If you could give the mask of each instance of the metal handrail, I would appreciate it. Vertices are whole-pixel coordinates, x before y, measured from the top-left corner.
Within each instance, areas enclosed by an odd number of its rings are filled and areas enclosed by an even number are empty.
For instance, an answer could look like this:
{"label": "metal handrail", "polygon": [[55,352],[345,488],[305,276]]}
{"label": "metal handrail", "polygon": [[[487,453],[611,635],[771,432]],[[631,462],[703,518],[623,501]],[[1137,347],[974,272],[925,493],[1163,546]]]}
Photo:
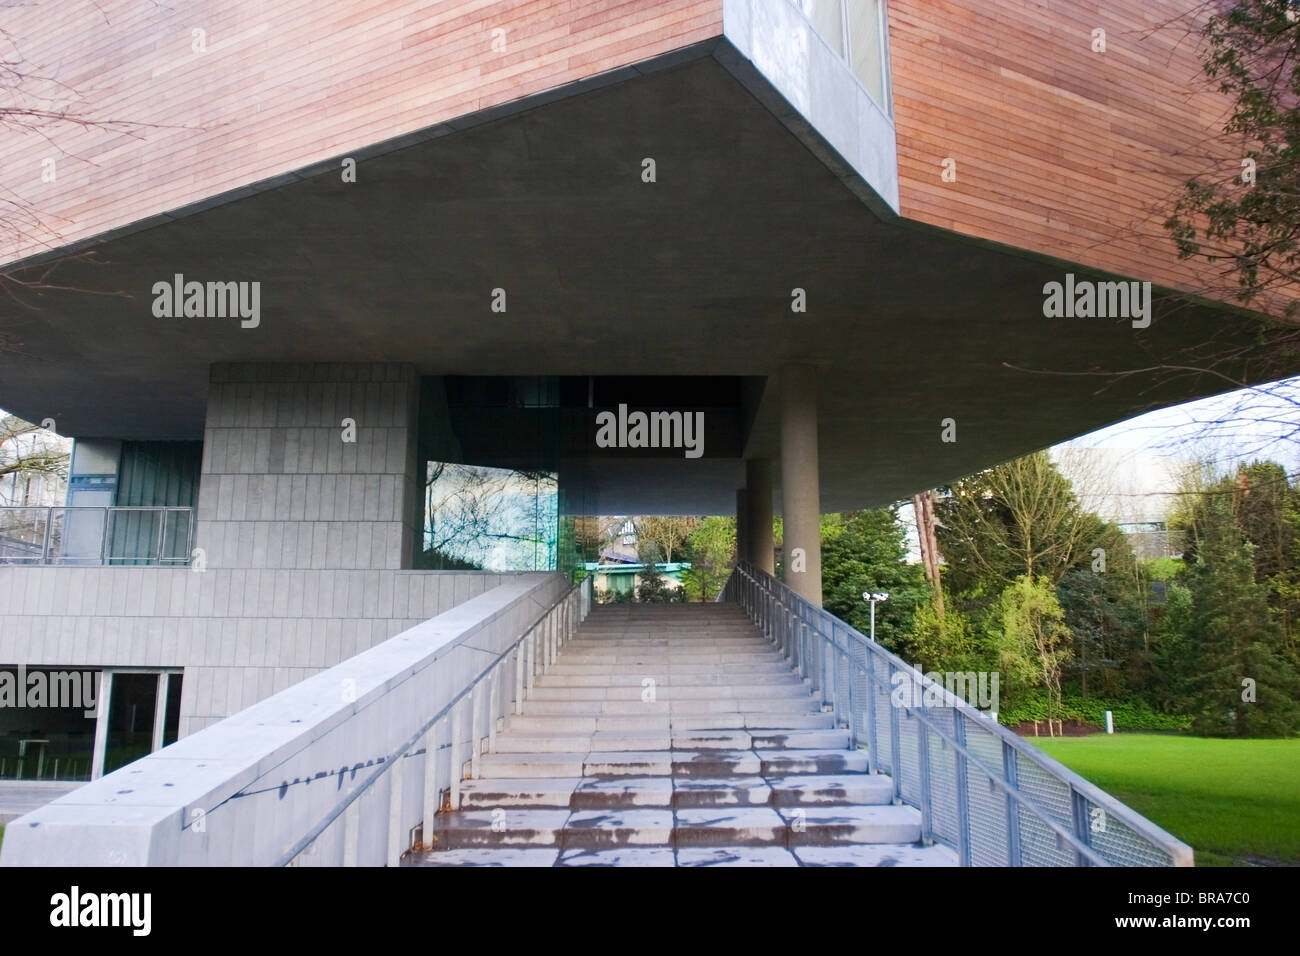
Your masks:
{"label": "metal handrail", "polygon": [[[955,849],[963,866],[970,864],[970,792],[966,773],[973,770],[987,779],[990,792],[1000,791],[1007,803],[1001,826],[1007,841],[1007,861],[1022,866],[1023,815],[1027,814],[1055,837],[1058,850],[1068,846],[1078,865],[1122,865],[1121,852],[1093,841],[1088,810],[1090,804],[1134,833],[1143,852],[1154,850],[1172,865],[1192,865],[1191,848],[1077,774],[1035,748],[846,623],[747,562],[738,562],[724,589],[784,652],[839,716],[847,711],[851,746],[856,748],[865,716],[869,770],[879,772],[880,758],[887,749],[896,802],[906,802],[921,810],[923,839],[936,840]],[[954,756],[952,772],[956,801],[955,840],[935,831],[932,772],[929,750],[931,733]],[[1019,762],[1023,758],[1066,789],[1070,799],[1070,818],[1068,826],[1019,785]],[[927,705],[895,707],[890,690],[899,672],[928,695],[940,695],[943,710],[953,712],[951,730],[927,714]],[[916,722],[919,798],[913,800],[904,792],[898,713]],[[966,721],[1000,742],[1004,769],[999,772],[966,746]],[[882,688],[891,709],[886,747],[880,747],[877,708],[882,681],[879,664],[889,683]],[[806,645],[806,631],[831,650],[831,687],[826,687],[827,662]],[[851,662],[853,670],[847,678],[846,701],[840,698],[840,661]],[[868,701],[854,701],[854,675],[865,678]],[[816,672],[809,672],[809,657],[815,657]]]}
{"label": "metal handrail", "polygon": [[[533,674],[544,672],[590,610],[592,602],[592,577],[588,576],[572,586],[540,615],[512,644],[499,654],[450,701],[422,725],[420,729],[384,758],[361,784],[353,789],[326,815],[277,859],[273,866],[288,866],[311,846],[387,773],[403,759],[418,753],[421,740],[427,738],[440,722],[452,716],[458,706],[473,695],[484,681],[495,674],[512,654],[519,654],[524,659],[516,661],[516,697],[513,705],[517,715],[526,694],[520,685],[521,667],[530,667],[527,691],[531,691]],[[539,667],[535,637],[557,611],[562,614],[575,599],[579,607],[549,641]],[[451,770],[453,791],[458,791],[459,777],[458,740],[453,729]],[[433,821],[427,818],[423,823],[426,838],[433,831]],[[425,749],[425,761],[435,760],[436,754],[431,750]],[[477,753],[481,741],[471,739],[472,752]],[[426,794],[425,807],[431,806],[430,796],[436,798],[439,794]],[[490,739],[495,740],[495,716]],[[476,737],[476,730],[471,726],[471,737]],[[532,647],[523,646],[532,639]],[[394,845],[391,833],[388,844]]]}

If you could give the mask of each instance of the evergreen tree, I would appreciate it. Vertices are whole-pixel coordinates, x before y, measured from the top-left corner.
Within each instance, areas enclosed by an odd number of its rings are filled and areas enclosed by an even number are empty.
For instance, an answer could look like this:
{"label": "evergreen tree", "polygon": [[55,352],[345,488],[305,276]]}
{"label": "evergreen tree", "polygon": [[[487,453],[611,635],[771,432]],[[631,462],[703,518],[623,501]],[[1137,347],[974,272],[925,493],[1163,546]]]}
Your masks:
{"label": "evergreen tree", "polygon": [[1283,634],[1268,604],[1266,588],[1256,581],[1253,549],[1238,526],[1221,508],[1213,508],[1202,524],[1197,557],[1189,578],[1192,599],[1188,666],[1183,693],[1183,710],[1193,715],[1193,729],[1200,734],[1234,736],[1284,736],[1300,730],[1300,678],[1283,652]]}
{"label": "evergreen tree", "polygon": [[826,609],[864,634],[870,631],[870,608],[861,595],[867,591],[889,593],[889,600],[876,606],[876,638],[878,642],[906,657],[912,652],[908,642],[917,606],[930,600],[922,566],[908,564],[905,532],[893,508],[879,508],[824,516],[822,523],[822,556],[823,602]]}

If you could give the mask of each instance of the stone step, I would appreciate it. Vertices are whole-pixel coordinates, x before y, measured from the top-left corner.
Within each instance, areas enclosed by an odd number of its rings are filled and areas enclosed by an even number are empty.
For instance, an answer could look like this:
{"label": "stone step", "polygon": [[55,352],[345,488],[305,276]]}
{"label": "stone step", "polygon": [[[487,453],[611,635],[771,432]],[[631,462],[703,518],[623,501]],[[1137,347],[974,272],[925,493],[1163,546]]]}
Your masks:
{"label": "stone step", "polygon": [[761,764],[761,773],[765,776],[786,776],[796,774],[830,775],[844,773],[866,773],[868,767],[867,754],[862,751],[836,750],[792,750],[756,751]]}
{"label": "stone step", "polygon": [[922,847],[914,844],[848,844],[836,846],[796,846],[793,850],[775,846],[693,846],[674,849],[663,847],[637,847],[606,849],[569,849],[525,847],[471,848],[408,855],[401,863],[405,866],[515,866],[538,867],[565,866],[803,866],[874,867],[915,866],[957,866],[956,853],[943,846]]}
{"label": "stone step", "polygon": [[524,702],[523,709],[529,716],[599,716],[604,715],[649,716],[667,714],[675,716],[742,713],[788,714],[811,714],[820,712],[820,703],[810,696],[782,698],[756,698],[738,699],[728,698],[644,701],[640,700],[542,700],[530,698]]}
{"label": "stone step", "polygon": [[691,808],[706,807],[765,806],[889,805],[893,795],[893,783],[887,776],[845,774],[764,778],[760,776],[699,777],[625,776],[584,779],[580,777],[542,778],[485,778],[461,781],[462,807],[470,808],[525,806],[579,809],[657,807]]}
{"label": "stone step", "polygon": [[629,688],[642,689],[647,679],[653,680],[657,688],[709,688],[716,692],[717,688],[740,685],[768,687],[789,686],[807,688],[807,683],[792,672],[786,670],[767,674],[736,674],[712,672],[695,674],[680,674],[663,671],[642,673],[611,672],[595,674],[558,674],[551,671],[534,679],[536,688]]}
{"label": "stone step", "polygon": [[[805,699],[810,697],[810,688],[798,681],[766,685],[744,684],[694,685],[659,684],[653,684],[654,699],[667,701],[712,699],[721,696],[733,699],[761,697],[768,699],[790,698]],[[623,686],[535,686],[527,700],[643,700],[650,686],[642,687],[639,683],[635,685]]]}
{"label": "stone step", "polygon": [[829,730],[834,728],[834,715],[827,713],[801,714],[783,714],[763,713],[739,714],[672,715],[666,712],[652,715],[571,715],[551,716],[525,715],[508,717],[506,727],[507,733],[542,734],[589,734],[598,731],[634,732],[639,731],[759,730],[774,731]]}
{"label": "stone step", "polygon": [[605,664],[580,664],[571,662],[561,655],[547,671],[545,676],[609,676],[616,673],[620,676],[641,678],[665,674],[669,677],[682,677],[690,675],[715,675],[726,678],[753,674],[793,676],[789,663],[779,659],[721,664],[714,663],[696,664],[683,664],[679,662],[622,664],[615,668]]}
{"label": "stone step", "polygon": [[916,843],[920,837],[920,812],[905,806],[773,808],[752,806],[746,807],[577,809],[505,808],[467,810],[441,816],[433,832],[435,850],[490,846],[528,846],[590,849],[637,846],[675,847],[769,845],[786,847]]}
{"label": "stone step", "polygon": [[812,774],[765,778],[771,790],[771,804],[775,806],[809,806],[834,804],[883,805],[892,803],[894,788],[892,777],[862,773],[845,773],[828,775]]}

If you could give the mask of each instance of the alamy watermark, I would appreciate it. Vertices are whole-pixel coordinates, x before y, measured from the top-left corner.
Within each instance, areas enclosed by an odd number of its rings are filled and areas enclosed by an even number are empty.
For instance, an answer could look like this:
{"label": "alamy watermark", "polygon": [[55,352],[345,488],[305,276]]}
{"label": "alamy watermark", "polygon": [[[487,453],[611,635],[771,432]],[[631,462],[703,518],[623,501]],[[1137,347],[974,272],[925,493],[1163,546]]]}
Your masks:
{"label": "alamy watermark", "polygon": [[704,412],[658,411],[628,411],[627,404],[619,404],[617,413],[607,410],[596,414],[596,443],[599,448],[684,448],[684,457],[688,459],[700,458],[703,454],[704,434]]}
{"label": "alamy watermark", "polygon": [[1000,676],[999,672],[969,671],[944,673],[933,671],[923,674],[897,670],[892,676],[891,704],[897,708],[938,708],[955,706],[957,700],[995,715],[998,711]]}
{"label": "alamy watermark", "polygon": [[260,323],[260,281],[254,281],[186,281],[182,273],[176,273],[171,282],[163,281],[156,282],[151,289],[155,297],[152,309],[154,316],[160,318],[184,317],[211,318],[239,317],[241,328],[257,328]]}
{"label": "alamy watermark", "polygon": [[25,665],[19,665],[16,672],[9,670],[0,670],[0,708],[37,708],[82,709],[86,718],[96,717],[99,680],[99,673],[87,670],[33,670],[29,674]]}
{"label": "alamy watermark", "polygon": [[1050,318],[1122,318],[1132,320],[1132,328],[1144,329],[1150,326],[1152,305],[1151,283],[1132,281],[1097,282],[1090,280],[1076,280],[1073,273],[1067,273],[1064,282],[1050,281],[1043,286],[1043,316]]}

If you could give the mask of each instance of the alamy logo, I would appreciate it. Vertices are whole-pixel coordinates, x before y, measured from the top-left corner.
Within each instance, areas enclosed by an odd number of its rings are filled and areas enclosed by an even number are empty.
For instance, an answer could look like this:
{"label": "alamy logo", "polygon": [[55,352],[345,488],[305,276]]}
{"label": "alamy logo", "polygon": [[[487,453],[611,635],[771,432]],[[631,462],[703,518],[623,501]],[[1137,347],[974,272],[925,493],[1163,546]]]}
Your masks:
{"label": "alamy logo", "polygon": [[1150,326],[1152,298],[1150,282],[1095,282],[1091,280],[1076,280],[1073,273],[1067,273],[1064,283],[1054,281],[1046,283],[1043,288],[1043,316],[1050,318],[1120,318],[1131,319],[1133,328],[1145,329]]}
{"label": "alamy logo", "polygon": [[935,708],[952,707],[957,699],[969,705],[996,713],[998,709],[1000,677],[999,672],[928,672],[923,675],[899,670],[891,676],[891,702],[895,708]]}
{"label": "alamy logo", "polygon": [[596,415],[596,445],[601,448],[682,448],[687,459],[702,457],[704,440],[704,412],[657,411],[649,412],[638,411],[628,412],[627,404],[619,404],[617,413],[605,410]]}
{"label": "alamy logo", "polygon": [[260,323],[260,281],[210,281],[205,283],[197,281],[185,281],[183,274],[174,274],[173,282],[159,281],[151,288],[155,297],[152,310],[155,317],[162,318],[182,317],[211,318],[240,317],[242,328],[256,328]]}
{"label": "alamy logo", "polygon": [[96,717],[96,702],[98,685],[97,674],[92,671],[54,671],[38,670],[28,673],[25,665],[19,665],[16,673],[8,670],[0,671],[0,708],[68,708],[82,709],[86,718]]}
{"label": "alamy logo", "polygon": [[137,937],[150,935],[151,929],[151,893],[81,893],[78,886],[73,885],[68,893],[56,893],[51,898],[50,925],[56,927],[129,927]]}

